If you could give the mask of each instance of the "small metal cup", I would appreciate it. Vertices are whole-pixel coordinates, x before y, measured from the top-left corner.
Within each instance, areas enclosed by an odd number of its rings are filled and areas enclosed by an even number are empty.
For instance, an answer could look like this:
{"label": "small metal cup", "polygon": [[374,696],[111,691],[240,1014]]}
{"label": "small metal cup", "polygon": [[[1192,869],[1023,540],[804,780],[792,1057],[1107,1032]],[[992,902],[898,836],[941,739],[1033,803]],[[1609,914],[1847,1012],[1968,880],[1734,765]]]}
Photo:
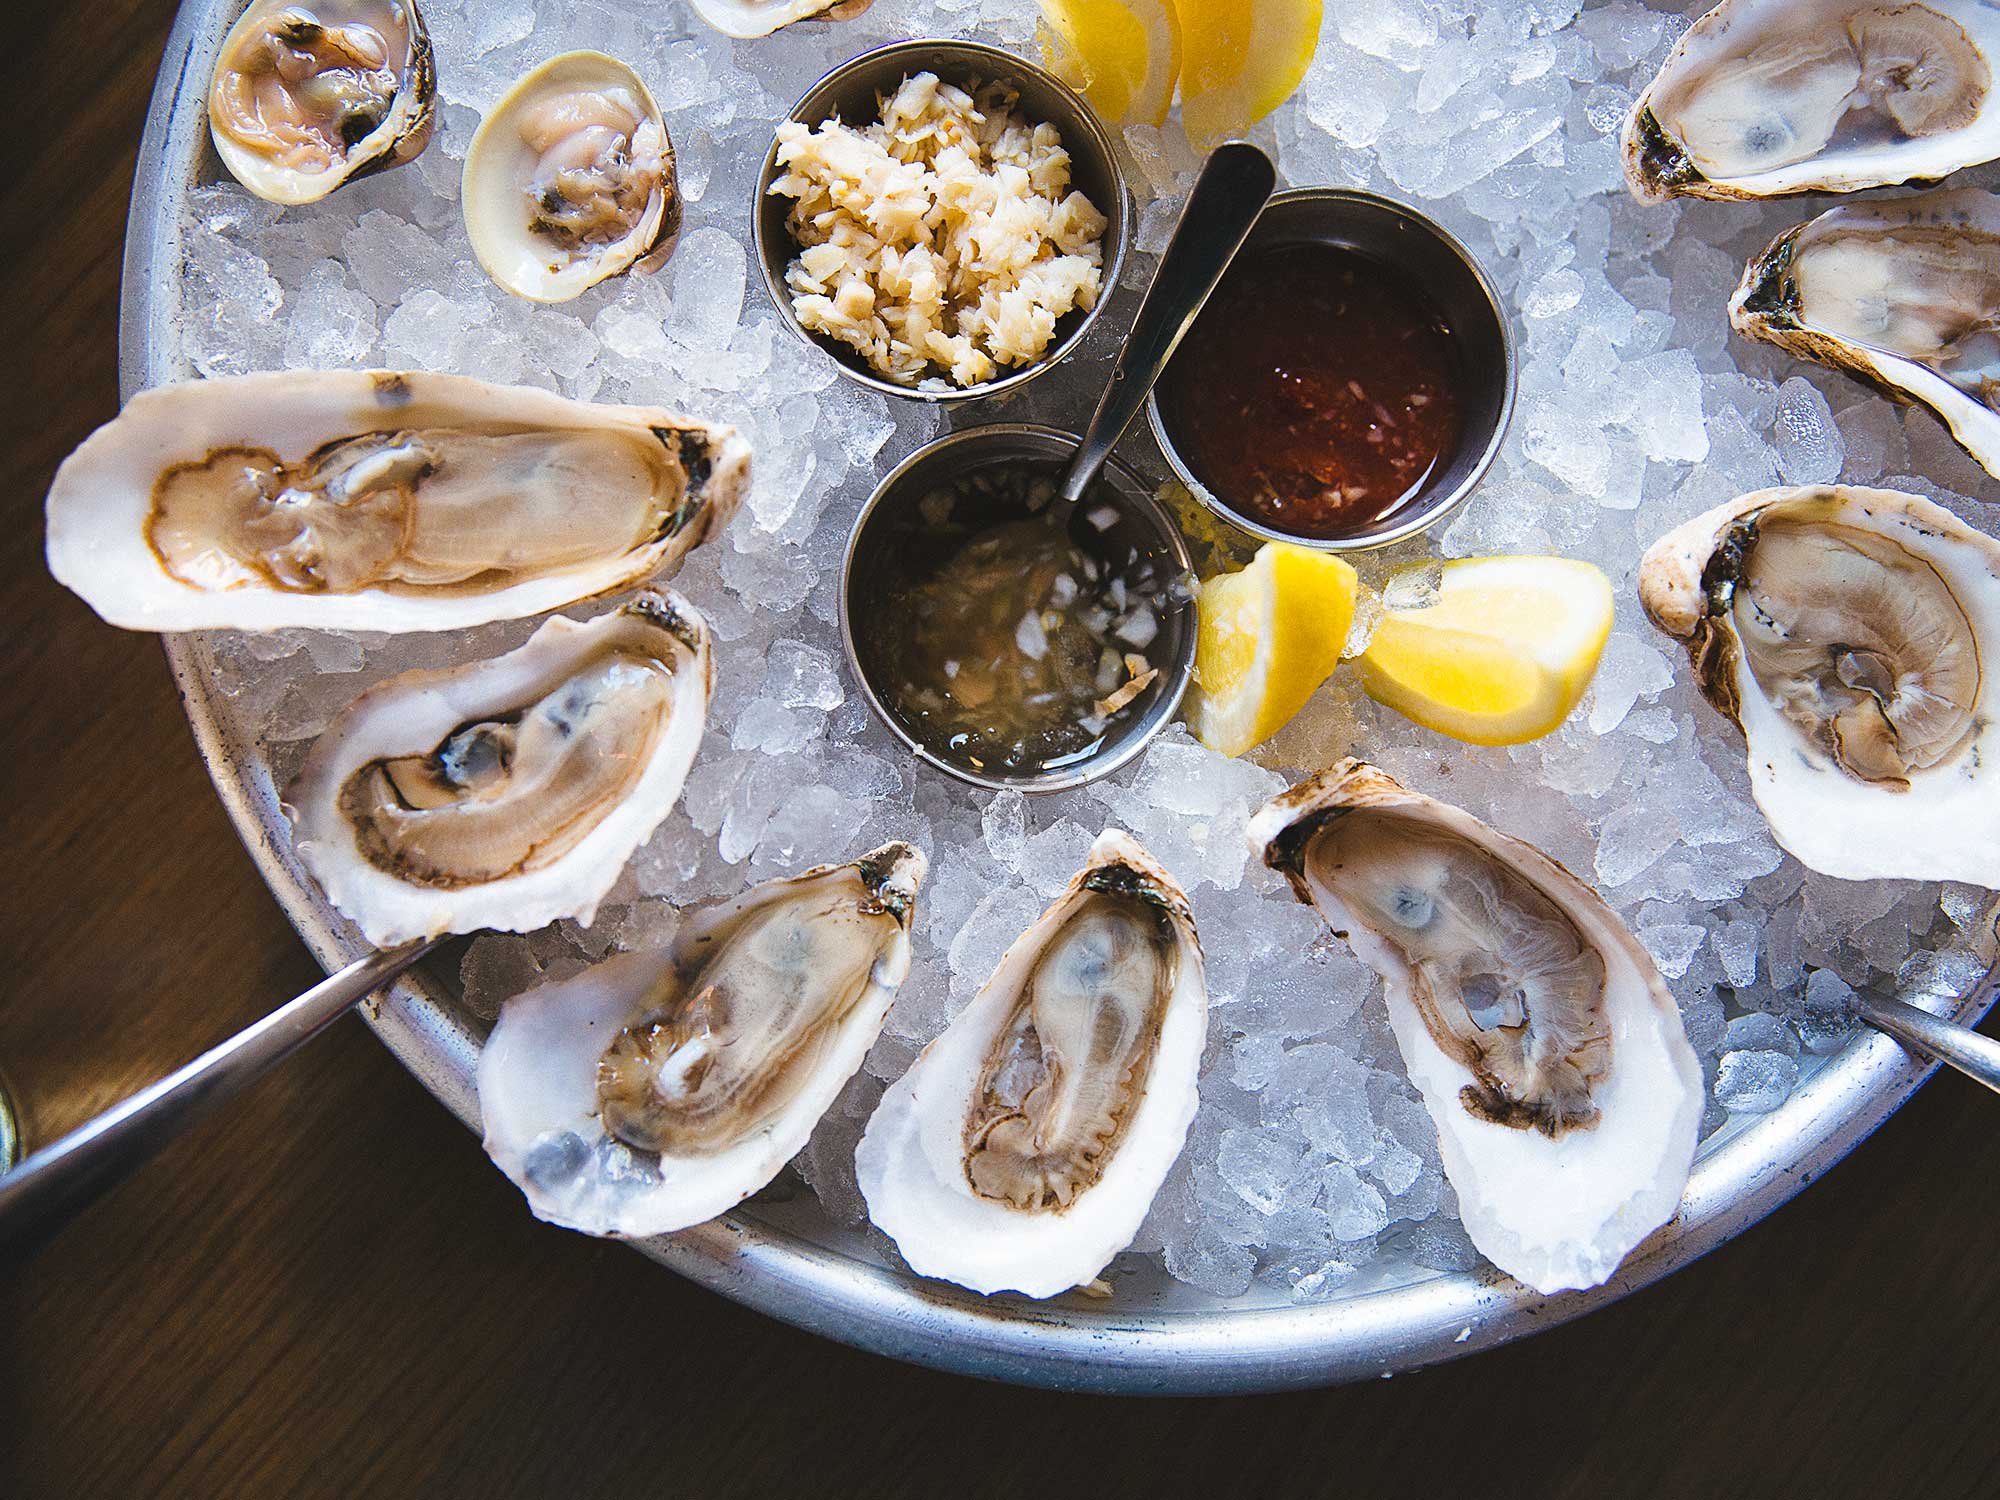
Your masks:
{"label": "small metal cup", "polygon": [[1349,535],[1335,538],[1301,536],[1275,529],[1237,512],[1199,480],[1177,450],[1155,392],[1147,402],[1148,421],[1166,460],[1200,503],[1234,527],[1257,536],[1326,551],[1366,550],[1391,544],[1431,527],[1461,505],[1485,474],[1503,442],[1516,398],[1516,359],[1510,325],[1492,283],[1464,245],[1433,220],[1406,205],[1367,191],[1313,186],[1279,193],[1271,199],[1239,255],[1239,265],[1262,250],[1304,243],[1337,244],[1394,267],[1421,285],[1452,328],[1462,361],[1461,426],[1456,448],[1411,502]]}
{"label": "small metal cup", "polygon": [[[1099,749],[1084,761],[1033,774],[984,773],[950,761],[928,748],[899,718],[873,680],[857,646],[853,614],[872,600],[856,596],[856,579],[873,541],[880,544],[882,522],[902,516],[935,487],[987,466],[1022,461],[1065,462],[1081,440],[1074,434],[1041,425],[994,423],[954,431],[919,448],[891,470],[864,505],[851,532],[843,563],[840,602],[841,637],[850,670],[875,714],[917,759],[959,780],[988,789],[1041,793],[1067,790],[1101,778],[1131,760],[1173,718],[1192,675],[1196,638],[1195,610],[1191,599],[1164,613],[1149,656],[1160,675],[1114,722]],[[1178,528],[1141,480],[1113,459],[1105,464],[1099,484],[1123,515],[1119,524],[1134,528],[1133,542],[1158,558],[1162,575],[1186,574],[1192,561]]]}
{"label": "small metal cup", "polygon": [[1111,141],[1089,107],[1054,75],[1000,48],[973,42],[920,39],[891,44],[859,55],[826,74],[794,105],[789,118],[815,128],[835,115],[857,128],[877,118],[878,96],[892,93],[906,77],[928,71],[957,86],[1000,80],[1019,91],[1019,110],[1029,121],[1053,124],[1071,158],[1071,182],[1108,218],[1103,240],[1102,293],[1092,308],[1071,311],[1058,321],[1049,347],[1035,363],[974,386],[920,391],[879,377],[853,350],[808,332],[795,319],[784,271],[799,250],[785,223],[791,199],[771,195],[770,186],[779,175],[775,139],[758,178],[750,214],[757,257],[769,295],[795,336],[830,355],[848,378],[887,395],[942,404],[995,396],[1013,391],[1068,356],[1080,342],[1118,283],[1130,235],[1131,208],[1128,190]]}

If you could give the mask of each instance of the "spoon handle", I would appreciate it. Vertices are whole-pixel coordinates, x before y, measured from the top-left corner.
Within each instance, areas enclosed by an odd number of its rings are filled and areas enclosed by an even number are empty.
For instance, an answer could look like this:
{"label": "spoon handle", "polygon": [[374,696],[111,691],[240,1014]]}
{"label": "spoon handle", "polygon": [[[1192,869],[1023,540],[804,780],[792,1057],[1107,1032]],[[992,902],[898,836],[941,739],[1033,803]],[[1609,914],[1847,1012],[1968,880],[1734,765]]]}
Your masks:
{"label": "spoon handle", "polygon": [[1275,168],[1262,150],[1247,141],[1229,141],[1214,148],[1206,158],[1117,359],[1112,376],[1062,481],[1061,492],[1069,500],[1079,500],[1145,401],[1153,385],[1257,220],[1275,185]]}
{"label": "spoon handle", "polygon": [[364,956],[170,1074],[31,1155],[0,1177],[0,1250],[24,1250],[58,1228],[105,1191],[140,1167],[212,1106],[235,1094],[378,988],[386,984],[436,946],[440,939],[428,939]]}
{"label": "spoon handle", "polygon": [[1858,998],[1858,1012],[1863,1022],[1883,1032],[1921,1056],[1945,1063],[1995,1091],[2000,1091],[2000,1042],[1968,1027],[1934,1015],[1900,1000],[1880,1000],[1863,995]]}

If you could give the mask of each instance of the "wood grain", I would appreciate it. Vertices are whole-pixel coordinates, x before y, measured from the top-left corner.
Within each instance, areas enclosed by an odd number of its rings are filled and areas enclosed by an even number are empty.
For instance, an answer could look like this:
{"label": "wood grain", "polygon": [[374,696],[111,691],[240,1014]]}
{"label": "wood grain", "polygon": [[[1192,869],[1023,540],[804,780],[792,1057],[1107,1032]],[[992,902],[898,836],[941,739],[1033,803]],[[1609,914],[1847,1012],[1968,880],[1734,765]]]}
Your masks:
{"label": "wood grain", "polygon": [[[1126,1402],[1014,1391],[900,1366],[802,1335],[731,1305],[620,1249],[537,1226],[463,1131],[353,1022],[346,1022],[0,1282],[0,1496],[591,1496],[1180,1494],[1656,1496],[1993,1496],[1999,1467],[2000,1107],[1963,1080],[1942,1078],[1805,1198],[1687,1272],[1583,1322],[1453,1366],[1360,1387],[1258,1400]],[[185,1058],[316,976],[211,798],[155,642],[106,628],[45,576],[37,505],[57,459],[115,408],[115,317],[122,222],[138,136],[172,0],[96,0],[10,7],[0,181],[14,251],[0,312],[10,367],[0,588],[9,712],[0,723],[0,953],[7,960],[0,1051],[32,1133],[44,1140]]]}

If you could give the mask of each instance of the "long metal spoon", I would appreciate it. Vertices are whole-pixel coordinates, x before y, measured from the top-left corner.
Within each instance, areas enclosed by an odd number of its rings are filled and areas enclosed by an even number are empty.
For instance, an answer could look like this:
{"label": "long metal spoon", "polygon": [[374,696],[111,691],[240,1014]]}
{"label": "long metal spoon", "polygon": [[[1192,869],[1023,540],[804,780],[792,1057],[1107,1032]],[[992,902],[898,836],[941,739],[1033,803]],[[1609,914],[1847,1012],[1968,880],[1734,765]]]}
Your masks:
{"label": "long metal spoon", "polygon": [[1275,168],[1263,151],[1247,141],[1229,141],[1215,147],[1206,157],[1113,368],[1111,379],[1060,482],[1059,491],[1066,500],[1079,501],[1144,403],[1152,387],[1251,230],[1275,186]]}
{"label": "long metal spoon", "polygon": [[0,1251],[24,1250],[56,1230],[96,1198],[145,1163],[209,1109],[232,1096],[436,947],[443,939],[429,939],[365,955],[164,1078],[31,1155],[0,1177]]}

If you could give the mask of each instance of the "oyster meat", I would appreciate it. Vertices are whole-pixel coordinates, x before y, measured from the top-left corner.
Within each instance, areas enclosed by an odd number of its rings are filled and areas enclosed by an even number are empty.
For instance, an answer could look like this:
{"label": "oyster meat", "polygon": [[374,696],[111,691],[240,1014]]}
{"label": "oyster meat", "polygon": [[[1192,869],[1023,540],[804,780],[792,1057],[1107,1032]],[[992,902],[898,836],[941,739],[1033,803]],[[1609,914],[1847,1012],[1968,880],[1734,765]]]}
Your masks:
{"label": "oyster meat", "polygon": [[487,1153],[545,1220],[594,1234],[637,1237],[685,1228],[722,1214],[762,1187],[797,1153],[873,1044],[909,964],[908,928],[926,857],[908,844],[890,843],[855,861],[761,884],[734,901],[690,915],[668,947],[615,955],[570,978],[508,999],[481,1053],[477,1079]]}
{"label": "oyster meat", "polygon": [[1477,1248],[1503,1270],[1543,1293],[1600,1285],[1642,1239],[1673,1217],[1689,1175],[1704,1098],[1701,1074],[1674,1001],[1646,951],[1593,890],[1533,846],[1499,833],[1457,807],[1411,792],[1373,765],[1349,759],[1278,795],[1252,818],[1250,844],[1385,981],[1388,1015],[1406,1067],[1436,1125],[1444,1169],[1458,1196],[1464,1227]]}
{"label": "oyster meat", "polygon": [[1654,625],[1685,642],[1703,694],[1745,732],[1752,791],[1778,842],[1811,868],[1836,877],[1950,879],[2000,889],[2000,732],[1991,666],[2000,642],[2000,544],[1919,495],[1861,487],[1821,486],[1758,490],[1695,518],[1658,540],[1641,560],[1640,598]]}
{"label": "oyster meat", "polygon": [[634,585],[671,568],[685,552],[725,524],[748,486],[749,449],[733,429],[655,408],[589,405],[540,391],[427,372],[340,371],[275,373],[180,383],[140,393],[62,463],[46,500],[50,571],[114,625],[147,630],[318,628],[387,631],[440,630],[541,613]]}
{"label": "oyster meat", "polygon": [[682,214],[673,149],[658,107],[642,80],[626,65],[601,53],[579,50],[554,57],[519,80],[485,117],[467,149],[461,203],[469,241],[481,264],[499,286],[530,301],[567,302],[595,284],[633,269],[654,270],[668,258],[678,235]]}
{"label": "oyster meat", "polygon": [[727,36],[745,40],[760,38],[794,22],[816,18],[831,20],[853,19],[867,9],[872,0],[691,0],[693,10],[709,26]]}
{"label": "oyster meat", "polygon": [[1656,202],[1675,195],[1744,199],[1814,191],[1841,191],[1937,178],[2000,155],[2000,99],[1995,96],[1993,65],[2000,48],[2000,9],[1982,0],[1724,0],[1691,27],[1630,111],[1622,134],[1627,183],[1639,198]]}
{"label": "oyster meat", "polygon": [[1186,1137],[1197,1103],[1197,1078],[1207,1030],[1203,958],[1185,896],[1169,874],[1129,835],[1107,829],[1064,894],[1013,944],[973,1001],[886,1092],[858,1146],[856,1172],[873,1223],[891,1236],[913,1270],[985,1293],[1010,1290],[1045,1298],[1089,1282],[1132,1240]]}
{"label": "oyster meat", "polygon": [[2000,198],[1984,190],[1965,187],[1883,201],[1842,204],[1780,235],[1748,268],[1730,304],[1730,322],[1739,332],[1856,376],[1901,402],[1920,402],[1935,411],[1961,445],[1990,472],[2000,476],[2000,254]]}
{"label": "oyster meat", "polygon": [[553,617],[516,651],[465,666],[408,672],[370,688],[338,716],[314,746],[283,800],[301,858],[334,903],[379,947],[447,932],[533,929],[567,916],[587,924],[629,858],[674,807],[703,734],[714,669],[706,624],[685,600],[667,591],[650,591],[586,624]]}
{"label": "oyster meat", "polygon": [[292,205],[320,201],[346,181],[412,161],[427,144],[436,118],[432,45],[414,0],[254,0],[223,39],[208,95],[209,132],[228,171],[252,193],[274,203]]}

